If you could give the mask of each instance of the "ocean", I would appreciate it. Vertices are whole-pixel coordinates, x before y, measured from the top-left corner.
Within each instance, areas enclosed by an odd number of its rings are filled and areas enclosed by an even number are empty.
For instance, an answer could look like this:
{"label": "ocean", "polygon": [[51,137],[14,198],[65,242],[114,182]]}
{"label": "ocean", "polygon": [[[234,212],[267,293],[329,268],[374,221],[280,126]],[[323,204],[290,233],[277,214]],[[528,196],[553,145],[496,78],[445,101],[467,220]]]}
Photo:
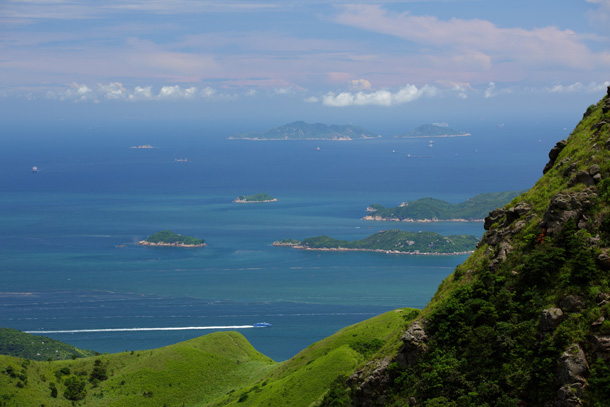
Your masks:
{"label": "ocean", "polygon": [[[402,201],[428,197],[460,202],[479,193],[527,189],[540,177],[548,149],[567,134],[555,124],[472,127],[470,137],[423,139],[380,139],[345,142],[315,141],[263,141],[226,140],[236,132],[233,125],[132,121],[90,124],[71,121],[8,126],[0,142],[0,326],[35,332],[81,347],[105,353],[161,347],[221,329],[239,330],[259,351],[278,361],[288,359],[309,345],[349,325],[399,307],[425,307],[441,282],[468,256],[417,256],[354,252],[314,252],[271,246],[275,240],[323,235],[352,240],[386,229],[428,230],[446,234],[484,234],[482,223],[403,223],[362,221],[371,202],[395,207]],[[204,248],[139,247],[136,242],[162,229],[207,240]],[[275,196],[279,201],[265,204],[235,204],[234,197],[261,192]],[[262,321],[272,323],[272,328],[243,327]],[[154,146],[150,149],[129,148],[146,144]]]}

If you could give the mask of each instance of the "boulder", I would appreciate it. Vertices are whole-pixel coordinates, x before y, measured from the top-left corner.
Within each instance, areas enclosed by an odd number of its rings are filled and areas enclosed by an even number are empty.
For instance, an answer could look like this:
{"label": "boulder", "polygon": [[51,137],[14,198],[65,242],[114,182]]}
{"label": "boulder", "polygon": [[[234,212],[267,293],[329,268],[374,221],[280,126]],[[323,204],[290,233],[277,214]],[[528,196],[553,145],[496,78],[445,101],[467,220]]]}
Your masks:
{"label": "boulder", "polygon": [[558,364],[556,378],[560,385],[571,385],[575,383],[587,383],[585,378],[588,374],[589,368],[586,358],[582,349],[578,344],[573,344],[561,355]]}
{"label": "boulder", "polygon": [[594,340],[595,346],[594,351],[597,357],[606,360],[610,359],[610,335],[598,335],[594,336]]}
{"label": "boulder", "polygon": [[403,344],[396,357],[396,362],[403,367],[416,364],[419,358],[427,349],[428,337],[423,327],[419,321],[414,321],[401,338]]}
{"label": "boulder", "polygon": [[564,140],[560,140],[562,141],[557,142],[555,146],[551,149],[548,155],[549,157],[549,161],[545,166],[543,170],[543,174],[544,174],[553,167],[554,164],[556,160],[561,152],[565,147],[568,141]]}
{"label": "boulder", "polygon": [[563,311],[559,308],[549,308],[542,311],[540,316],[539,329],[540,333],[544,335],[545,334],[554,331],[555,329],[564,318]]}
{"label": "boulder", "polygon": [[573,295],[569,295],[560,300],[559,305],[562,310],[569,313],[580,312],[585,304],[583,297]]}

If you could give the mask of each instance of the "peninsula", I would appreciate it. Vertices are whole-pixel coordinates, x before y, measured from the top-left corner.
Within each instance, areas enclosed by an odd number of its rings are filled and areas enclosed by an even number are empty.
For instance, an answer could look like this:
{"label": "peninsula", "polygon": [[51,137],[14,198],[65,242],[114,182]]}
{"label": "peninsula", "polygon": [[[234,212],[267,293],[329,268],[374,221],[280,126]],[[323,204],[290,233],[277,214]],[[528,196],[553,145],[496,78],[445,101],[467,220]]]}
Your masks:
{"label": "peninsula", "polygon": [[187,236],[183,236],[167,230],[155,233],[146,239],[138,242],[138,245],[145,246],[161,246],[184,247],[202,247],[206,246],[205,240]]}
{"label": "peninsula", "polygon": [[421,222],[451,221],[458,222],[462,222],[483,221],[490,211],[503,206],[522,193],[524,191],[507,191],[509,192],[488,193],[480,194],[463,202],[454,204],[445,201],[432,198],[424,198],[412,201],[407,201],[394,208],[386,208],[379,204],[372,204],[366,209],[370,214],[362,218],[363,220],[384,221]]}
{"label": "peninsula", "polygon": [[422,138],[445,137],[457,137],[470,136],[470,133],[461,132],[453,129],[449,127],[445,124],[424,124],[419,126],[407,133],[403,135],[395,136],[398,138]]}
{"label": "peninsula", "polygon": [[241,195],[234,200],[233,202],[238,203],[260,203],[275,202],[278,200],[277,199],[265,193],[258,193],[256,194],[247,196]]}
{"label": "peninsula", "polygon": [[287,239],[273,243],[274,246],[290,246],[296,249],[326,251],[365,251],[392,254],[433,255],[453,255],[468,254],[473,252],[479,239],[470,235],[458,235],[444,236],[434,232],[415,232],[396,230],[389,230],[376,233],[366,238],[354,241],[340,240],[325,236],[312,237],[299,242],[292,239]]}
{"label": "peninsula", "polygon": [[309,124],[303,121],[296,121],[261,133],[254,132],[230,137],[228,139],[256,140],[321,140],[344,141],[359,139],[369,139],[378,138],[382,136],[373,133],[361,127],[350,125],[328,125],[320,123]]}

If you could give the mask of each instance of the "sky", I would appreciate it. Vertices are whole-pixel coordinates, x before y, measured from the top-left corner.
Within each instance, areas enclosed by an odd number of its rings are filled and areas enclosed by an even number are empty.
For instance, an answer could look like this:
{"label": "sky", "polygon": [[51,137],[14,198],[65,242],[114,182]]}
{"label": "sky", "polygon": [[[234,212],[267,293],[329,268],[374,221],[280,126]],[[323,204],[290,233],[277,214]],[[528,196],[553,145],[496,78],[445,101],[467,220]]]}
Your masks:
{"label": "sky", "polygon": [[580,116],[587,106],[602,98],[610,81],[610,0],[461,0],[379,1],[205,0],[0,0],[0,119],[74,116],[111,119],[124,116],[182,118],[239,118],[283,124],[287,119],[335,122],[373,121],[487,119],[502,121],[519,116],[526,119]]}

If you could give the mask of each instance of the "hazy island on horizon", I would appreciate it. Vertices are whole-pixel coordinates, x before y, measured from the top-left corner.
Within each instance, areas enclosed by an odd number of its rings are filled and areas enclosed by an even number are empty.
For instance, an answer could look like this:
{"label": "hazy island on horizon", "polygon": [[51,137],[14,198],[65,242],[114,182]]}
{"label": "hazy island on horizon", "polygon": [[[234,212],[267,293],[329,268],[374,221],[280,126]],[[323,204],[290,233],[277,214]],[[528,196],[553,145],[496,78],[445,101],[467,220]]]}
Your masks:
{"label": "hazy island on horizon", "polygon": [[380,138],[381,136],[361,127],[352,125],[328,125],[321,123],[315,123],[311,124],[303,121],[297,121],[272,129],[262,133],[254,132],[232,136],[227,139],[258,140],[318,140],[347,141],[359,139],[361,140],[366,139]]}
{"label": "hazy island on horizon", "polygon": [[435,123],[433,124],[424,124],[419,126],[405,134],[401,135],[395,136],[395,138],[431,138],[454,137],[461,137],[470,136],[471,134],[466,132],[462,132],[455,130],[451,128],[445,123]]}

